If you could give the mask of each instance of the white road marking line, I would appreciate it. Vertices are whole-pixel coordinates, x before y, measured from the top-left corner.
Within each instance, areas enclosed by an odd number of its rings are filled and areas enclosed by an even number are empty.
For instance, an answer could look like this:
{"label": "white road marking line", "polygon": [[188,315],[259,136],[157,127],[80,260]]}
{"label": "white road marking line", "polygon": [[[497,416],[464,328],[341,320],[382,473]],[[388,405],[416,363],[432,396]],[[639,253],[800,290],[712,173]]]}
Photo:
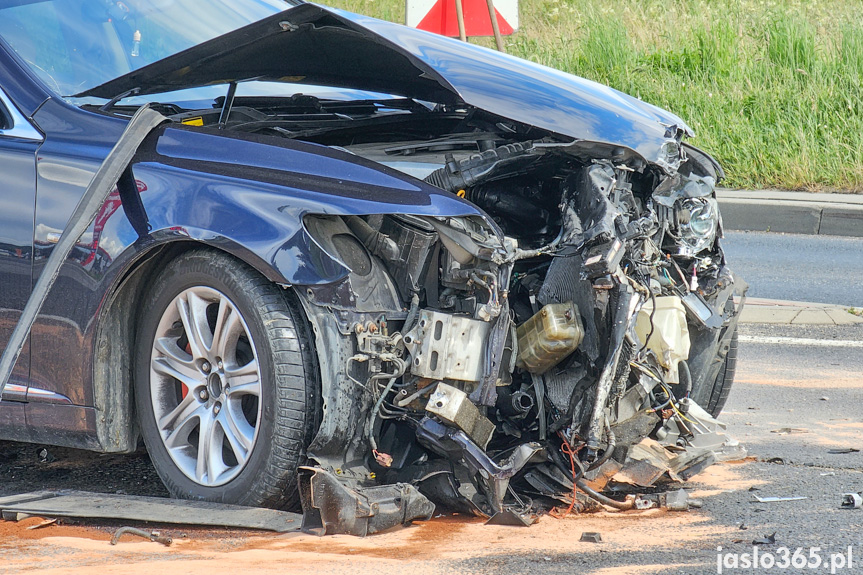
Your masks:
{"label": "white road marking line", "polygon": [[737,340],[742,343],[754,343],[784,345],[794,345],[811,346],[830,347],[863,348],[863,341],[845,340],[830,340],[806,338],[798,338],[775,336],[776,337],[739,335]]}

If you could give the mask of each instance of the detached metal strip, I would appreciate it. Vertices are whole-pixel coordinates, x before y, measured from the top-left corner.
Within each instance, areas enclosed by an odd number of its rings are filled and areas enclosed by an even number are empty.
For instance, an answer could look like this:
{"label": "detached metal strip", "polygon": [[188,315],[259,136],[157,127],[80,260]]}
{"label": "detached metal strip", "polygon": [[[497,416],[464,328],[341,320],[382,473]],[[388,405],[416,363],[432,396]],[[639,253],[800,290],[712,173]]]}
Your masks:
{"label": "detached metal strip", "polygon": [[101,207],[136,153],[140,144],[153,129],[167,120],[163,115],[145,106],[137,111],[116,144],[93,177],[78,204],[60,238],[53,249],[10,338],[0,360],[0,398],[28,335],[63,264],[77,241],[92,223]]}
{"label": "detached metal strip", "polygon": [[299,530],[302,524],[302,516],[296,513],[268,509],[192,500],[182,500],[165,498],[81,492],[72,490],[43,491],[0,497],[0,514],[15,517],[25,514],[47,517],[68,517],[90,519],[108,519],[116,521],[127,521],[257,529],[283,533]]}

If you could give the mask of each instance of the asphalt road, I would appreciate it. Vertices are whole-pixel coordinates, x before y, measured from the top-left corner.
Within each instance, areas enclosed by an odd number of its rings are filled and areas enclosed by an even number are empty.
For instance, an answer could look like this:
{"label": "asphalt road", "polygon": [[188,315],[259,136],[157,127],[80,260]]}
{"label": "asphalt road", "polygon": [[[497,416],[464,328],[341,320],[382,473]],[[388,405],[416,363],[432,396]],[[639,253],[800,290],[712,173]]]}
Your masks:
{"label": "asphalt road", "polygon": [[733,269],[750,284],[749,297],[824,303],[859,307],[863,307],[863,238],[748,232],[727,232],[723,245]]}

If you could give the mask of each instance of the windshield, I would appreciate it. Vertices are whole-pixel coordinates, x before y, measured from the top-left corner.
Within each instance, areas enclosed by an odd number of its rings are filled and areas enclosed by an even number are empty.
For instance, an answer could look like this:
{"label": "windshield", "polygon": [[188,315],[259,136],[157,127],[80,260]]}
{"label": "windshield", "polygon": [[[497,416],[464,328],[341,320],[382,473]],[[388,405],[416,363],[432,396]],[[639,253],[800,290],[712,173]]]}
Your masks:
{"label": "windshield", "polygon": [[298,3],[294,0],[189,0],[58,0],[29,2],[18,0],[0,0],[0,35],[38,76],[53,90],[64,96],[69,96],[94,87],[139,68],[283,10]]}

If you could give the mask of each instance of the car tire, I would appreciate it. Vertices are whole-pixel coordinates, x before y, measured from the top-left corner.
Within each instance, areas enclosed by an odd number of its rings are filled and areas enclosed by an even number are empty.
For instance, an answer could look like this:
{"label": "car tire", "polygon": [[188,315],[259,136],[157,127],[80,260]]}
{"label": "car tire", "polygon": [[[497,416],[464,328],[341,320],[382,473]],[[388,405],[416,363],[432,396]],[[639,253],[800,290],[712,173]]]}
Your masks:
{"label": "car tire", "polygon": [[305,462],[305,451],[316,428],[320,392],[317,365],[308,323],[293,293],[278,287],[246,264],[221,252],[194,250],[171,260],[156,278],[141,305],[136,346],[135,398],[143,439],[159,476],[173,497],[273,508],[294,508],[298,505],[297,468]]}
{"label": "car tire", "polygon": [[718,417],[727,401],[735,377],[738,348],[738,334],[736,326],[730,341],[729,348],[718,374],[712,385],[705,385],[705,389],[701,390],[696,401],[709,413],[714,417]]}

